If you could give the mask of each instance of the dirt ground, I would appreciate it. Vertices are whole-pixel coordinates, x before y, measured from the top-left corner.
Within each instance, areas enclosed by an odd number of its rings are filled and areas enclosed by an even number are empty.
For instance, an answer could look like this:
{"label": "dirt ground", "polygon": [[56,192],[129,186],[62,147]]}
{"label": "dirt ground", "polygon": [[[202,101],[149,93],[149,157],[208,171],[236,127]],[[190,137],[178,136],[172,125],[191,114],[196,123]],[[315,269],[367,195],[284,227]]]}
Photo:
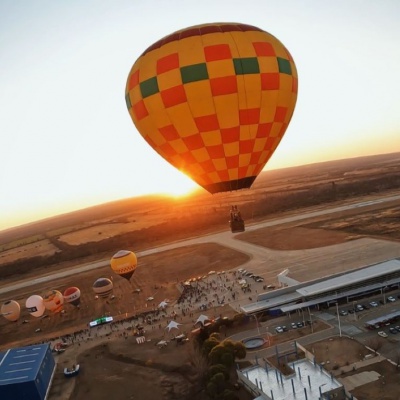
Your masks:
{"label": "dirt ground", "polygon": [[324,363],[324,368],[333,373],[339,381],[344,380],[345,378],[371,371],[377,373],[379,376],[378,380],[358,386],[351,390],[351,394],[359,400],[399,400],[399,389],[400,369],[386,360],[364,366],[362,361],[367,354],[374,354],[360,343],[347,337],[336,337],[330,339],[314,343],[306,347],[308,351],[314,354],[317,363]]}
{"label": "dirt ground", "polygon": [[[175,283],[205,274],[211,269],[219,271],[235,268],[248,260],[247,256],[215,244],[206,244],[171,250],[164,253],[145,257],[139,262],[147,268],[137,268],[131,284],[120,278],[114,278],[114,292],[117,298],[113,301],[101,302],[94,299],[90,286],[98,276],[111,276],[109,267],[57,282],[57,289],[61,290],[71,285],[79,285],[83,294],[82,301],[83,306],[80,310],[70,307],[65,307],[67,313],[55,315],[45,319],[33,319],[25,312],[18,323],[12,324],[4,320],[0,322],[1,335],[0,342],[1,348],[31,343],[53,338],[75,330],[84,329],[88,321],[104,314],[127,316],[143,311],[166,298],[174,302],[180,294]],[[204,393],[193,394],[194,387],[190,374],[183,372],[182,367],[189,368],[187,363],[190,358],[190,345],[183,347],[169,346],[161,351],[153,345],[160,337],[154,336],[153,341],[139,346],[131,335],[127,340],[120,337],[110,337],[104,344],[88,342],[57,356],[59,360],[56,376],[50,396],[50,400],[86,399],[89,397],[109,399],[110,393],[119,399],[132,399],[140,393],[140,399],[183,399],[187,397],[200,400],[204,398]],[[316,228],[286,226],[286,227],[264,229],[256,234],[252,232],[243,234],[241,238],[253,243],[282,250],[288,250],[312,248],[341,243],[349,239],[349,232]],[[351,360],[350,354],[355,354],[355,358],[359,357],[358,349],[338,346],[330,365],[344,365]],[[76,363],[82,364],[82,372],[75,380],[75,388],[71,389],[71,382],[63,378],[62,369]],[[23,304],[28,295],[32,294],[32,288],[15,293],[14,298]],[[153,305],[145,301],[149,295],[155,298]],[[270,344],[278,344],[281,337],[275,336]],[[187,320],[186,331],[190,330],[193,321]],[[241,399],[248,399],[248,394],[244,392],[240,393]],[[46,289],[42,286],[35,289],[39,294]],[[133,293],[134,288],[141,288],[141,293]],[[43,332],[34,333],[39,326]],[[21,323],[24,319],[29,320],[26,324]],[[319,350],[314,349],[319,358]],[[329,349],[333,348],[330,342]]]}

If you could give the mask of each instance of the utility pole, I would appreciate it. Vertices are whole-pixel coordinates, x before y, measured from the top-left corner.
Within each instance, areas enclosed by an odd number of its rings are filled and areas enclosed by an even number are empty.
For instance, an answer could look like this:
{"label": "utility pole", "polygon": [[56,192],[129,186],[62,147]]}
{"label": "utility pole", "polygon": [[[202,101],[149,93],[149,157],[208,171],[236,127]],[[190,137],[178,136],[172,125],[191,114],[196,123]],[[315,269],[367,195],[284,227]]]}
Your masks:
{"label": "utility pole", "polygon": [[340,337],[342,337],[341,326],[340,317],[339,313],[338,302],[336,302],[336,306],[338,321],[339,333]]}

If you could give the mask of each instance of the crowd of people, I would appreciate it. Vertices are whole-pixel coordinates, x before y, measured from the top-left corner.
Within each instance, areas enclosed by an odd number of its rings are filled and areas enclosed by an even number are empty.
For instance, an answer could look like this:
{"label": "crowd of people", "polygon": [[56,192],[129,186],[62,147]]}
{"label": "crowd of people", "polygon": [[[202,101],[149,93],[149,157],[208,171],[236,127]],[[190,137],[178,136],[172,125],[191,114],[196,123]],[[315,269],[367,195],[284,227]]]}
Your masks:
{"label": "crowd of people", "polygon": [[[176,303],[169,303],[165,306],[158,308],[155,302],[152,308],[138,315],[128,317],[124,315],[115,318],[112,322],[102,325],[87,328],[48,340],[54,345],[61,342],[67,345],[75,345],[79,346],[83,343],[100,339],[117,337],[127,339],[130,335],[138,336],[170,337],[174,335],[167,329],[170,322],[175,321],[182,325],[176,330],[177,334],[189,331],[196,327],[196,314],[207,311],[212,312],[211,319],[217,316],[217,307],[237,301],[240,293],[244,288],[239,282],[243,276],[237,271],[228,272],[216,273],[191,281],[189,285],[185,281],[178,284],[181,294]],[[251,284],[247,283],[247,291],[252,291]]]}

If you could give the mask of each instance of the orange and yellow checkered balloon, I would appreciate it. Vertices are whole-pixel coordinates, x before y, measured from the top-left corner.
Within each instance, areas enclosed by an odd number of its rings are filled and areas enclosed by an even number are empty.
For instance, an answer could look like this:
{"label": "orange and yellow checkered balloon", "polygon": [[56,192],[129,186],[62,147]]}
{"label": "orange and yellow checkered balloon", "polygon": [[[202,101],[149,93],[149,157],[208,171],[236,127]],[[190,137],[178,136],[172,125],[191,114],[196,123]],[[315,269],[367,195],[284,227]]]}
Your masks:
{"label": "orange and yellow checkered balloon", "polygon": [[211,193],[236,190],[250,187],[274,152],[283,136],[291,119],[297,99],[298,81],[296,67],[290,54],[280,41],[270,34],[256,27],[237,23],[216,23],[191,27],[174,33],[151,45],[135,62],[129,74],[126,86],[126,103],[135,126],[150,146],[169,162]]}

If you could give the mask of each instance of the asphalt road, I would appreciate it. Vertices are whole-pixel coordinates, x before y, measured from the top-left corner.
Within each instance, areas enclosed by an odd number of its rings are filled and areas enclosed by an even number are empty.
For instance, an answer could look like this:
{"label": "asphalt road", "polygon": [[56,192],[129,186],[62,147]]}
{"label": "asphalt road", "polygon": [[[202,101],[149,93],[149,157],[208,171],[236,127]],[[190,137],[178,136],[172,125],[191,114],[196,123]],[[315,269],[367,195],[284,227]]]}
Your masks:
{"label": "asphalt road", "polygon": [[[144,256],[184,246],[203,243],[216,243],[247,254],[251,257],[242,267],[258,275],[264,276],[268,272],[268,279],[285,269],[294,265],[302,267],[306,270],[310,266],[323,268],[329,272],[329,267],[341,263],[352,268],[375,263],[394,258],[400,257],[400,247],[399,243],[369,239],[360,239],[342,244],[315,249],[288,251],[273,250],[235,239],[235,235],[227,231],[194,238],[161,246],[137,253],[139,259]],[[400,195],[395,195],[362,202],[308,212],[259,223],[246,227],[247,232],[267,227],[275,226],[297,221],[305,220],[319,216],[336,213],[357,208],[367,207],[381,203],[400,200]],[[65,271],[57,272],[38,277],[28,281],[23,281],[1,287],[0,294],[4,294],[9,292],[73,275],[109,265],[109,259],[107,259],[69,269]],[[238,299],[237,305],[244,299]]]}

